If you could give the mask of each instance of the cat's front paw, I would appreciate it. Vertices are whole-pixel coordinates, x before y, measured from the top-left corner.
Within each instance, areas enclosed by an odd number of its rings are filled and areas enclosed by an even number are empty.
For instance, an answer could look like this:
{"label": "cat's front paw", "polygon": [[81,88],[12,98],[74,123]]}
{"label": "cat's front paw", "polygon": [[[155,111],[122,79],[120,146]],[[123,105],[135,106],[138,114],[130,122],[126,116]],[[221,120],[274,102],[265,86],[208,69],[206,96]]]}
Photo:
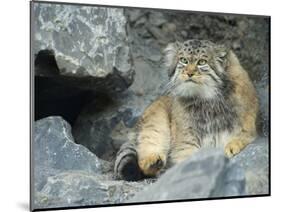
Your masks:
{"label": "cat's front paw", "polygon": [[164,154],[152,153],[144,157],[139,159],[138,164],[144,175],[149,176],[156,176],[160,171],[166,164],[166,157]]}
{"label": "cat's front paw", "polygon": [[230,158],[236,155],[242,150],[241,143],[239,140],[232,140],[234,141],[230,141],[226,146],[224,151],[226,156],[229,158]]}

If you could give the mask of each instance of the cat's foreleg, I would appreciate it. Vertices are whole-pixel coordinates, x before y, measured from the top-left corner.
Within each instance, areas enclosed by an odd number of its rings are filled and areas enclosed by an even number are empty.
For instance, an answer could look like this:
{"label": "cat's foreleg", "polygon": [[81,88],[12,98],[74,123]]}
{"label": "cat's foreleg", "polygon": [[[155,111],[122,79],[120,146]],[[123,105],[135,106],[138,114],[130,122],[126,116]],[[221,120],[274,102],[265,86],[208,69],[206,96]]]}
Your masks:
{"label": "cat's foreleg", "polygon": [[154,176],[158,174],[162,168],[166,166],[167,161],[167,157],[170,147],[170,142],[171,138],[170,127],[169,106],[170,102],[168,97],[161,97],[156,101],[149,106],[146,110],[141,118],[139,126],[139,132],[137,142],[138,164],[143,173],[147,176]]}

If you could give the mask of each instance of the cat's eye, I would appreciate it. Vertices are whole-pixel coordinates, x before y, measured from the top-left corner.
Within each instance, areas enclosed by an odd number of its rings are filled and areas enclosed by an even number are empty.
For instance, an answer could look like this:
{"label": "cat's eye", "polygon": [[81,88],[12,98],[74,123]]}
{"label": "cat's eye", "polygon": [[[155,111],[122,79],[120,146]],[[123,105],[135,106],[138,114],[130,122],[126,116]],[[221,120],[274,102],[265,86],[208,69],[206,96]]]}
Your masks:
{"label": "cat's eye", "polygon": [[183,57],[179,57],[181,58],[179,59],[181,63],[186,64],[188,64],[188,60],[185,58]]}
{"label": "cat's eye", "polygon": [[207,64],[207,61],[203,59],[201,59],[196,63],[199,65],[203,65]]}

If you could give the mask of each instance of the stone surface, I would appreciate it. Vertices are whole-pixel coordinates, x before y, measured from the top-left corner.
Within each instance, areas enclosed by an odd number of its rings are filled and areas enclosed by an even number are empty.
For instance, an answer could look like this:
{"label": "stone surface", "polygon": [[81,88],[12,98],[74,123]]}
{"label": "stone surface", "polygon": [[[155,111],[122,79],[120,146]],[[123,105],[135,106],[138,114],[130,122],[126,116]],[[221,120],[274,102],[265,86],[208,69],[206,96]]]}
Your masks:
{"label": "stone surface", "polygon": [[269,125],[269,107],[270,109],[269,100],[269,77],[267,73],[264,73],[264,75],[261,79],[261,80],[256,83],[256,88],[259,100],[259,106],[260,110],[259,111],[259,115],[257,121],[258,130],[260,135],[264,137],[268,137],[269,135],[270,130]]}
{"label": "stone surface", "polygon": [[71,133],[71,126],[60,117],[49,117],[44,119],[40,120],[35,123],[34,133],[33,152],[34,171],[35,189],[40,190],[46,182],[48,177],[59,173],[63,171],[74,170],[80,170],[88,172],[102,173],[104,169],[109,168],[109,163],[106,162],[99,159],[93,154],[87,150],[85,146],[75,144]]}
{"label": "stone surface", "polygon": [[[57,80],[65,81],[72,84],[85,89],[97,90],[102,89],[111,91],[120,91],[125,89],[132,83],[134,74],[131,56],[131,52],[128,41],[128,36],[126,31],[127,21],[123,9],[94,7],[79,7],[72,5],[61,5],[38,3],[34,3],[34,26],[33,30],[34,34],[33,49],[34,54],[39,55],[38,61],[35,70],[36,76],[51,77],[58,75]],[[56,71],[44,68],[46,63],[40,64],[46,56],[46,51],[48,56],[53,54],[58,68]]]}
{"label": "stone surface", "polygon": [[128,141],[135,141],[136,124],[139,117],[142,114],[146,107],[156,96],[151,94],[143,98],[136,95],[129,87],[129,90],[121,94],[115,95],[98,97],[90,103],[86,105],[78,116],[73,126],[73,134],[76,139],[75,141],[84,145],[101,158],[110,161],[114,159],[117,152],[122,144]]}
{"label": "stone surface", "polygon": [[254,142],[250,144],[239,154],[232,159],[233,162],[240,165],[245,171],[246,179],[246,192],[248,195],[269,194],[269,151],[268,138],[257,138]]}
{"label": "stone surface", "polygon": [[71,128],[69,124],[60,117],[49,117],[35,122],[33,146],[33,197],[32,208],[64,207],[71,206],[113,204],[123,202],[132,196],[146,185],[150,184],[152,180],[144,180],[137,182],[128,182],[121,180],[116,181],[113,172],[113,165],[100,159],[85,147],[74,142],[71,132]]}
{"label": "stone surface", "polygon": [[138,193],[131,199],[127,202],[139,202],[160,201],[179,200],[205,198],[221,197],[245,195],[245,180],[244,171],[238,165],[229,162],[229,161],[221,150],[213,149],[202,149],[189,159],[171,168],[165,173],[153,184],[147,187],[142,191]]}
{"label": "stone surface", "polygon": [[93,101],[82,110],[77,119],[73,127],[73,134],[76,138],[76,142],[83,144],[85,146],[99,157],[106,160],[113,160],[117,151],[121,145],[130,139],[130,135],[133,128],[137,120],[133,115],[138,108],[128,107],[128,104],[123,105],[123,100],[125,101],[125,98],[121,100],[121,95],[119,95],[120,100],[109,98],[102,96],[99,100],[98,98]]}
{"label": "stone surface", "polygon": [[130,198],[137,192],[143,189],[143,187],[149,184],[148,180],[137,182],[115,181],[108,175],[97,175],[93,173],[85,173],[81,171],[73,171],[69,172],[63,172],[55,176],[49,177],[47,182],[44,186],[40,192],[36,193],[35,203],[39,208],[54,207],[88,206],[93,205],[116,204],[121,203]]}

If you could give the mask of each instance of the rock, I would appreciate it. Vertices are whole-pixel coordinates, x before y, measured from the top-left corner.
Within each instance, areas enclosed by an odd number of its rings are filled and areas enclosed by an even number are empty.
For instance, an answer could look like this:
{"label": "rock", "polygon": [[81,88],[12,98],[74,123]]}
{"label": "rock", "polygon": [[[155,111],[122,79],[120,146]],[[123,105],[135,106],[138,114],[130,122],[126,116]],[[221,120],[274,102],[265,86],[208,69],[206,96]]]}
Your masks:
{"label": "rock", "polygon": [[71,171],[69,172],[63,172],[53,177],[49,177],[47,182],[41,191],[36,194],[37,197],[35,202],[38,208],[59,207],[87,206],[96,205],[112,204],[116,204],[121,203],[130,198],[137,192],[150,183],[148,179],[140,182],[136,182],[114,181],[106,175],[100,175],[85,173],[81,171]]}
{"label": "rock", "polygon": [[71,132],[71,128],[69,124],[60,117],[49,117],[35,122],[33,146],[33,181],[32,192],[33,198],[32,209],[45,208],[91,205],[108,204],[114,204],[123,202],[134,195],[145,186],[153,181],[148,179],[137,182],[128,182],[120,180],[115,180],[113,170],[113,166],[109,163],[98,158],[85,147],[81,145],[75,144]]}
{"label": "rock", "polygon": [[247,195],[251,195],[268,194],[269,192],[269,161],[268,138],[257,138],[254,142],[250,144],[240,153],[232,159],[232,162],[238,164],[245,170],[246,180],[246,191]]}
{"label": "rock", "polygon": [[129,19],[129,20],[132,24],[134,23],[144,15],[145,13],[144,14],[142,10],[132,9],[127,11],[127,16]]}
{"label": "rock", "polygon": [[162,12],[158,11],[156,11],[150,10],[148,16],[149,18],[148,19],[150,24],[158,27],[167,22],[167,19],[166,19],[164,14]]}
{"label": "rock", "polygon": [[57,80],[62,80],[84,89],[99,90],[104,89],[113,92],[124,90],[132,83],[134,74],[131,56],[131,52],[128,41],[128,36],[126,32],[127,22],[123,9],[117,8],[87,7],[79,7],[71,5],[62,5],[34,3],[34,15],[35,17],[33,27],[34,35],[33,50],[34,54],[40,55],[48,50],[50,55],[54,56],[58,69],[55,73],[43,71],[40,67],[40,60],[42,63],[42,58],[37,60],[39,64],[35,69],[35,75],[43,77],[57,76]]}
{"label": "rock", "polygon": [[127,202],[140,202],[157,201],[180,200],[205,198],[220,197],[224,197],[245,195],[245,178],[244,171],[238,165],[229,162],[222,151],[217,149],[202,149],[191,157],[191,158],[171,168],[165,173],[153,184],[147,187],[142,191],[138,193],[131,199]]}
{"label": "rock", "polygon": [[137,108],[133,108],[133,106],[130,106],[131,100],[125,103],[128,99],[125,95],[121,95],[125,98],[115,99],[106,99],[103,95],[102,99],[98,99],[87,105],[78,117],[73,127],[73,134],[75,138],[77,143],[83,144],[85,146],[99,157],[105,160],[110,161],[114,159],[116,153],[119,149],[122,144],[127,141],[131,139],[130,136],[133,132],[131,132],[137,120],[136,115],[140,113],[136,112]]}
{"label": "rock", "polygon": [[[165,23],[162,28],[162,30],[166,33],[174,33],[176,30],[176,25],[173,23]],[[180,33],[183,35],[184,37],[184,31]]]}
{"label": "rock", "polygon": [[259,102],[259,114],[257,122],[258,131],[260,135],[264,137],[268,137],[269,135],[269,92],[268,77],[267,73],[264,73],[264,75],[261,79],[260,81],[256,82],[256,88],[258,96]]}
{"label": "rock", "polygon": [[35,118],[38,120],[48,116],[61,116],[72,125],[73,125],[78,115],[85,105],[89,104],[98,95],[109,95],[126,90],[132,84],[134,77],[134,71],[130,46],[127,31],[128,24],[123,9],[106,8],[96,7],[82,7],[70,5],[41,4],[35,2],[33,13],[34,17],[33,28],[33,47],[32,51],[35,56],[35,65],[34,69],[35,73]]}
{"label": "rock", "polygon": [[33,149],[34,177],[34,184],[36,190],[41,190],[46,182],[48,177],[55,175],[64,171],[75,170],[81,170],[87,172],[101,173],[106,170],[110,169],[110,164],[97,158],[95,155],[88,151],[85,147],[81,145],[75,144],[71,132],[71,128],[69,124],[60,117],[49,117],[35,122],[34,132]]}
{"label": "rock", "polygon": [[147,29],[159,43],[164,44],[168,42],[168,40],[166,38],[164,34],[163,36],[162,29],[161,31],[158,27],[152,26],[148,26]]}

